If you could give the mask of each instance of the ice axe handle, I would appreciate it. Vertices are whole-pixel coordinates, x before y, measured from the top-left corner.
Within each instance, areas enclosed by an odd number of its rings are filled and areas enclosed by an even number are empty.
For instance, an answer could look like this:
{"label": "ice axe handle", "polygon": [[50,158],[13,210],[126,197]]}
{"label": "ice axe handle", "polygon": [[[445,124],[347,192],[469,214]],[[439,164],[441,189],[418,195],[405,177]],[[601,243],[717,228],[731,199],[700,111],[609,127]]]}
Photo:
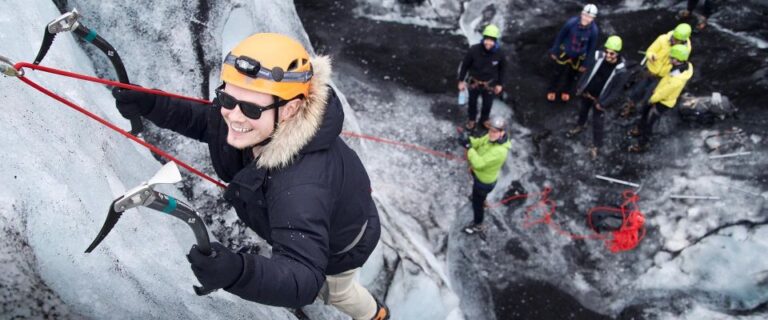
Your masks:
{"label": "ice axe handle", "polygon": [[[211,247],[206,226],[202,220],[194,209],[189,205],[170,196],[160,192],[152,190],[153,194],[153,201],[146,206],[149,208],[164,212],[181,220],[188,224],[194,233],[197,244],[195,247],[199,252],[207,256],[214,258],[217,254]],[[207,295],[217,289],[209,289],[199,286],[193,286],[195,293],[200,296]]]}
{"label": "ice axe handle", "polygon": [[[94,31],[81,24],[79,24],[73,31],[74,33],[83,38],[84,41],[92,43],[104,53],[108,57],[114,68],[120,83],[130,84],[130,82],[123,62],[120,56],[112,45]],[[144,127],[140,116],[136,116],[130,119],[131,127],[130,133],[135,136],[142,132]]]}
{"label": "ice axe handle", "polygon": [[[193,284],[193,288],[195,292],[198,296],[204,296],[209,294],[217,290],[218,289],[211,289],[205,288],[202,286],[194,286]],[[196,246],[197,250],[206,255],[212,258],[216,257],[217,253],[216,251],[212,251],[209,246],[206,251],[205,249],[204,251],[200,246]]]}

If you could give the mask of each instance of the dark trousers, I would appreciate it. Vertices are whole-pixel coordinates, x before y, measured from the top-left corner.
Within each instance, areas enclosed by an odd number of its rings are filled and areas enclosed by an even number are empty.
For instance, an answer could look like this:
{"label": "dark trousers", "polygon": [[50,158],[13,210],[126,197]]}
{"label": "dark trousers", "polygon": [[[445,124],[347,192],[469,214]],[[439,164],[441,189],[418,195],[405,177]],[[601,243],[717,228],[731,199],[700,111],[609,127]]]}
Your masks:
{"label": "dark trousers", "polygon": [[638,80],[630,90],[629,95],[630,100],[638,106],[646,104],[656,86],[658,85],[660,79],[650,73],[646,70],[643,70]]}
{"label": "dark trousers", "polygon": [[483,86],[479,86],[476,88],[468,90],[469,94],[469,99],[468,103],[469,107],[468,112],[468,116],[470,121],[477,121],[477,101],[478,97],[482,96],[482,108],[481,112],[480,123],[481,123],[489,119],[490,114],[494,96],[493,92],[489,89]]}
{"label": "dark trousers", "polygon": [[472,205],[474,213],[474,223],[479,224],[483,222],[484,218],[484,204],[488,194],[492,191],[495,186],[495,182],[491,184],[486,184],[479,181],[473,174]]}
{"label": "dark trousers", "polygon": [[570,93],[572,90],[578,74],[578,70],[573,68],[570,64],[567,63],[562,65],[560,64],[556,64],[548,89],[548,92],[552,92],[559,93],[563,92]]}
{"label": "dark trousers", "polygon": [[598,148],[601,148],[603,145],[604,129],[604,111],[597,110],[594,106],[595,104],[593,100],[581,97],[580,105],[580,109],[578,121],[577,126],[585,126],[590,110],[593,110],[592,117],[593,145]]}
{"label": "dark trousers", "polygon": [[650,105],[646,104],[641,111],[641,117],[638,126],[640,132],[639,141],[639,145],[644,145],[648,144],[652,135],[652,131],[655,124],[660,118],[663,113],[670,109],[666,106],[658,103]]}
{"label": "dark trousers", "polygon": [[[713,11],[712,1],[708,0],[704,0],[706,1],[703,1],[703,8],[702,13],[705,18],[709,17]],[[699,2],[699,0],[688,0],[687,3],[687,9],[689,12],[693,12]]]}

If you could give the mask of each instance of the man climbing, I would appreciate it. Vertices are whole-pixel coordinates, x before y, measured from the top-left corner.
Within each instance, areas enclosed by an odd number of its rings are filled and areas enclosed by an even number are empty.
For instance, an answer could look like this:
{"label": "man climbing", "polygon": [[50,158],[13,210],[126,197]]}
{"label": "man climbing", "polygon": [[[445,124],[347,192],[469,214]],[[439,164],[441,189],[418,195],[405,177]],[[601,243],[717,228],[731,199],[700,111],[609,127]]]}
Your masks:
{"label": "man climbing", "polygon": [[612,108],[623,98],[623,89],[628,79],[629,74],[625,66],[625,59],[619,54],[622,48],[622,40],[619,36],[613,35],[608,38],[604,46],[605,51],[595,51],[594,57],[589,58],[594,61],[587,64],[589,66],[586,72],[582,74],[577,86],[577,96],[581,97],[579,116],[576,127],[567,132],[567,136],[572,137],[578,134],[586,128],[586,123],[590,110],[592,110],[593,134],[593,144],[589,151],[593,161],[597,158],[599,150],[603,144],[604,113],[605,109]]}
{"label": "man climbing", "polygon": [[634,128],[630,130],[629,134],[640,138],[638,144],[629,147],[629,152],[642,152],[648,149],[648,146],[654,125],[665,112],[675,107],[678,98],[685,86],[687,82],[693,75],[693,65],[688,61],[690,53],[689,47],[682,44],[677,44],[670,49],[669,58],[672,67],[670,72],[660,80],[648,102],[641,111],[641,117],[638,123]]}
{"label": "man climbing", "polygon": [[473,178],[473,187],[471,199],[474,215],[473,224],[466,227],[464,231],[469,234],[473,234],[484,230],[483,220],[484,220],[485,201],[488,195],[494,188],[499,175],[500,170],[506,160],[508,153],[511,148],[511,142],[506,132],[506,119],[497,116],[490,120],[488,133],[481,137],[469,137],[469,141],[467,153],[467,157]]}
{"label": "man climbing", "polygon": [[471,46],[465,56],[459,68],[458,81],[458,91],[467,90],[467,82],[469,82],[469,103],[467,129],[471,130],[475,128],[477,117],[477,99],[482,95],[482,108],[479,122],[486,126],[491,110],[494,97],[502,92],[506,65],[505,57],[501,51],[498,41],[501,32],[497,26],[490,24],[483,29],[483,40],[478,44]]}
{"label": "man climbing", "polygon": [[206,257],[193,246],[187,256],[194,274],[203,286],[210,289],[221,288],[244,299],[270,305],[296,308],[312,303],[322,290],[326,301],[354,319],[388,319],[388,309],[357,282],[356,275],[376,246],[380,235],[380,224],[377,210],[372,199],[369,177],[358,156],[339,138],[344,116],[340,100],[330,86],[331,70],[330,59],[326,57],[311,57],[299,42],[283,35],[260,32],[243,40],[225,57],[221,73],[222,84],[218,89],[212,106],[132,91],[114,90],[118,110],[126,117],[141,115],[159,126],[207,143],[214,168],[221,179],[230,182],[223,196],[234,208],[239,218],[272,246],[271,258],[232,250],[217,242],[211,244],[216,253]]}
{"label": "man climbing", "polygon": [[631,89],[629,95],[629,99],[621,114],[623,117],[627,117],[636,107],[640,107],[639,103],[643,103],[647,101],[652,91],[657,85],[660,79],[666,76],[671,71],[672,67],[669,57],[671,47],[679,44],[687,46],[689,52],[693,50],[690,37],[692,30],[690,25],[686,23],[681,23],[675,27],[675,29],[659,36],[647,49],[645,55],[645,69],[639,77],[639,79]]}
{"label": "man climbing", "polygon": [[551,102],[555,101],[559,92],[561,101],[566,102],[570,100],[570,96],[573,84],[576,80],[577,72],[586,72],[586,67],[583,65],[587,57],[595,51],[598,34],[598,28],[594,20],[597,15],[597,7],[593,4],[588,4],[584,6],[580,16],[570,18],[560,30],[555,40],[553,45],[549,50],[549,57],[557,63],[547,92],[547,100]]}

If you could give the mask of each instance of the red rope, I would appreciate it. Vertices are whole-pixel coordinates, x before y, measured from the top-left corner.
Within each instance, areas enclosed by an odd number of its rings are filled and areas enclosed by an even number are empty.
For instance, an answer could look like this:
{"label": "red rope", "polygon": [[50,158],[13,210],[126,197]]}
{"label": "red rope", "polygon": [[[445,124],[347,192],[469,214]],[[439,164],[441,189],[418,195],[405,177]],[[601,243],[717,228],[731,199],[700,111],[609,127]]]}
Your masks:
{"label": "red rope", "polygon": [[[169,160],[174,162],[193,173],[213,183],[222,188],[226,188],[226,184],[214,179],[153,145],[141,140],[111,123],[66,99],[48,90],[24,76],[18,78],[33,88],[89,117],[107,127],[121,134],[127,138],[145,147],[159,155]],[[18,70],[28,66],[31,68],[88,81],[102,83],[145,92],[181,98],[188,100],[201,101],[208,101],[180,96],[167,93],[157,90],[153,90],[98,78],[90,77],[73,73],[23,62],[19,62],[14,67]]]}
{"label": "red rope", "polygon": [[399,146],[415,150],[454,161],[465,161],[464,159],[447,153],[441,152],[421,146],[390,140],[385,139],[378,137],[357,133],[347,131],[343,131],[342,135],[350,137],[365,139],[377,142]]}
{"label": "red rope", "polygon": [[[626,191],[622,194],[626,199],[621,208],[599,207],[592,208],[587,215],[588,224],[594,230],[591,224],[591,214],[596,210],[618,212],[622,213],[622,226],[617,230],[612,232],[613,238],[604,240],[613,253],[634,249],[645,235],[644,218],[637,205],[638,196],[630,191]],[[589,239],[606,239],[604,235],[595,232],[589,235],[574,234],[564,230],[552,220],[556,209],[556,204],[547,197],[553,189],[547,187],[540,193],[523,194],[511,196],[487,207],[494,208],[518,199],[522,199],[537,195],[540,199],[525,209],[524,227],[529,228],[537,224],[545,224],[552,228],[558,233],[569,237],[574,240]],[[160,149],[136,137],[94,114],[50,91],[21,75],[19,79],[37,90],[74,109],[167,159],[174,162],[193,173],[225,189],[225,184],[212,178]],[[207,100],[188,97],[171,93],[89,76],[20,61],[13,67],[20,71],[25,67],[67,77],[129,89],[147,93],[177,98],[207,104],[212,103]],[[342,135],[349,137],[359,138],[408,148],[450,160],[464,162],[466,159],[420,146],[347,131],[343,131]],[[544,210],[540,218],[533,220],[534,212]],[[628,205],[633,206],[627,215]]]}
{"label": "red rope", "polygon": [[[539,224],[545,224],[559,234],[569,237],[573,240],[596,239],[604,240],[609,249],[613,253],[634,249],[645,236],[646,230],[644,226],[645,218],[637,204],[639,198],[633,191],[625,191],[621,194],[625,199],[620,208],[606,207],[594,207],[587,213],[587,221],[592,233],[587,235],[573,233],[565,230],[553,219],[556,209],[556,203],[548,198],[553,189],[546,186],[542,192],[514,195],[506,198],[497,203],[488,205],[489,208],[495,208],[514,200],[529,198],[536,196],[539,198],[536,202],[526,207],[523,222],[524,228],[529,228]],[[592,214],[597,211],[619,212],[622,216],[622,225],[618,230],[611,232],[612,238],[596,232],[592,222]],[[537,215],[536,213],[541,211],[545,213]]]}
{"label": "red rope", "polygon": [[[211,104],[211,101],[171,93],[154,89],[150,89],[135,85],[127,84],[116,81],[94,77],[76,73],[35,64],[24,62],[18,62],[13,67],[19,71],[23,68],[28,68],[63,76],[82,80],[92,82],[104,84],[142,92],[158,95],[182,99],[207,104]],[[20,77],[22,80],[24,77]]]}
{"label": "red rope", "polygon": [[[147,148],[165,158],[175,162],[191,172],[225,189],[226,185],[208,176],[196,169],[179,160],[160,149],[144,141],[139,139],[109,122],[40,86],[22,75],[21,80],[39,91],[53,98],[78,111]],[[193,101],[205,104],[210,104],[211,102],[207,100],[189,97],[158,90],[145,88],[143,87],[85,75],[26,62],[20,62],[14,65],[14,68],[20,71],[23,68],[28,68],[62,76],[108,85],[158,95]],[[441,152],[420,146],[353,132],[345,131],[341,135],[357,138],[365,139],[377,142],[399,146],[455,161],[467,161],[463,158],[457,157],[451,154]]]}

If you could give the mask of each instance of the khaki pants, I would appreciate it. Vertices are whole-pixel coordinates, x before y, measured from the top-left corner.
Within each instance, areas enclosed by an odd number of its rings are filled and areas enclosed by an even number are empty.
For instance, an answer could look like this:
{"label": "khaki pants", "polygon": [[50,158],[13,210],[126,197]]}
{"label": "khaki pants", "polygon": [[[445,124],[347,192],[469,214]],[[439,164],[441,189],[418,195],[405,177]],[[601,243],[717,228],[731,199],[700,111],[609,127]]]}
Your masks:
{"label": "khaki pants", "polygon": [[331,304],[344,313],[356,320],[370,320],[375,314],[377,305],[372,295],[359,282],[357,278],[360,269],[358,268],[337,274],[327,276],[325,285],[327,288],[327,293],[324,292],[324,298],[327,304]]}

